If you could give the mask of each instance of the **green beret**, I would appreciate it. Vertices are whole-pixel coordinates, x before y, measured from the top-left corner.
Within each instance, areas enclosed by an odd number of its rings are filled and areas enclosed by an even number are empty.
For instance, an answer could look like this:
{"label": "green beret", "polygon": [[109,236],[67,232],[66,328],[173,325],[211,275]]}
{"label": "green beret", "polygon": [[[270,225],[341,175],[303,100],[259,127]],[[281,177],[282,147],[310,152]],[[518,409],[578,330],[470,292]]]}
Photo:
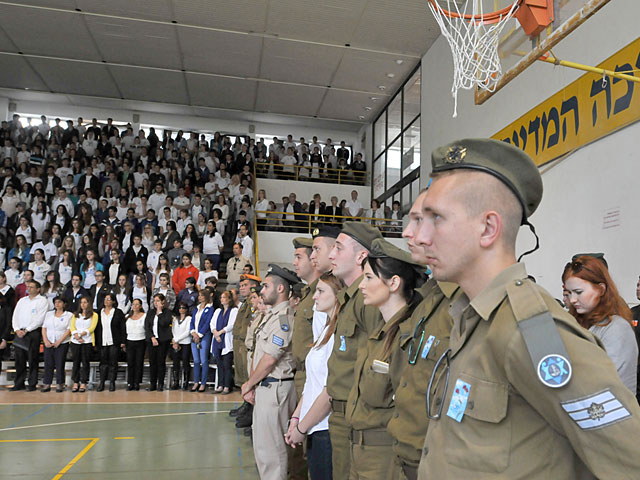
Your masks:
{"label": "green beret", "polygon": [[326,237],[336,239],[339,234],[341,233],[341,229],[338,227],[328,225],[324,225],[316,228],[312,231],[312,235],[314,239],[318,237]]}
{"label": "green beret", "polygon": [[374,240],[383,237],[378,228],[366,223],[352,221],[348,221],[343,224],[341,232],[342,233],[351,237],[368,250],[370,251]]}
{"label": "green beret", "polygon": [[374,258],[384,258],[389,257],[408,264],[417,266],[423,269],[427,268],[423,265],[418,263],[413,260],[410,253],[396,246],[385,239],[380,238],[373,240],[372,247],[369,253],[369,257]]}
{"label": "green beret", "polygon": [[313,239],[304,237],[295,237],[292,241],[293,245],[295,249],[302,248],[312,248],[313,244]]}
{"label": "green beret", "polygon": [[517,197],[523,209],[523,222],[534,213],[541,201],[543,190],[542,180],[538,168],[530,157],[523,151],[508,143],[491,139],[464,139],[436,148],[432,153],[432,169],[434,173],[458,169],[465,169],[483,172],[494,176],[506,185]]}
{"label": "green beret", "polygon": [[278,276],[287,282],[291,285],[302,282],[301,281],[297,274],[289,269],[280,266],[275,264],[268,264],[267,276],[272,275]]}

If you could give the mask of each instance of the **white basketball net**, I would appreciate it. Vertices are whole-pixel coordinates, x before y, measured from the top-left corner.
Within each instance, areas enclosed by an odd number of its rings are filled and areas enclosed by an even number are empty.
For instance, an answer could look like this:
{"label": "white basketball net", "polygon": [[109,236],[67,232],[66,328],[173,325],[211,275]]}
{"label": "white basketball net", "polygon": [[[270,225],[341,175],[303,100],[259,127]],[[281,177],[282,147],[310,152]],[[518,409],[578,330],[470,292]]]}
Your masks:
{"label": "white basketball net", "polygon": [[[452,95],[454,99],[454,119],[457,115],[457,94],[459,89],[471,89],[476,86],[489,91],[494,91],[498,80],[503,75],[498,50],[500,34],[509,20],[514,14],[520,2],[515,0],[508,12],[501,16],[496,23],[485,23],[482,0],[446,0],[446,11],[439,3],[445,4],[445,0],[429,1],[429,6],[444,36],[448,42],[452,51],[454,66],[454,75],[452,87]],[[471,14],[474,19],[470,20],[463,18]],[[456,13],[458,17],[451,15],[447,12]]]}

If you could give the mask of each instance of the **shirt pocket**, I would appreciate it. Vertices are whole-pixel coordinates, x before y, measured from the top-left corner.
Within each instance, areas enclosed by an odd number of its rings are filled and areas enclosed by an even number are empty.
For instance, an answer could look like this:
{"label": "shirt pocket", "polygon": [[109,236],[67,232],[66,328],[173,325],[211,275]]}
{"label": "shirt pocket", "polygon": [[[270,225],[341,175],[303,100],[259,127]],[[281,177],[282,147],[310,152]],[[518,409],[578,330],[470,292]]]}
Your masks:
{"label": "shirt pocket", "polygon": [[[458,378],[471,385],[470,392],[464,415],[460,423],[446,416],[449,403],[444,405],[441,421],[448,423],[446,428],[445,455],[449,463],[471,471],[479,471],[493,473],[503,472],[509,464],[512,434],[512,419],[507,415],[509,392],[508,385],[502,382],[479,379],[464,373]],[[453,391],[456,379],[451,378],[449,391]]]}
{"label": "shirt pocket", "polygon": [[374,372],[370,364],[361,380],[360,391],[360,396],[365,403],[375,408],[388,408],[392,406],[393,390],[389,374]]}

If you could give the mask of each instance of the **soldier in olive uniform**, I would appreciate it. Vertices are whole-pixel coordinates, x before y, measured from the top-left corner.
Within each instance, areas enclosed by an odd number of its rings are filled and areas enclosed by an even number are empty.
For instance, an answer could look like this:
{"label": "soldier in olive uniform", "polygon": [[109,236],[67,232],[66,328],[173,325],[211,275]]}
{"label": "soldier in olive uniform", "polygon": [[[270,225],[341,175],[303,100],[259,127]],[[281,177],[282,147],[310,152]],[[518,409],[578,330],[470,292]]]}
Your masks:
{"label": "soldier in olive uniform", "polygon": [[[350,438],[350,480],[386,480],[392,465],[392,439],[386,428],[393,411],[394,402],[393,379],[401,373],[392,371],[390,365],[394,358],[401,354],[397,341],[397,333],[402,324],[408,320],[415,305],[421,298],[416,291],[426,280],[425,267],[414,263],[409,253],[401,250],[385,240],[376,238],[365,262],[364,277],[359,286],[365,304],[380,309],[384,322],[369,337],[365,344],[359,347],[355,367],[355,379],[347,401],[346,418],[351,427]],[[395,365],[403,366],[403,362],[394,362]]]}
{"label": "soldier in olive uniform", "polygon": [[287,449],[284,436],[287,431],[287,422],[296,405],[295,388],[293,381],[295,366],[291,345],[292,330],[294,319],[289,303],[290,286],[301,281],[294,272],[272,264],[262,284],[261,296],[265,304],[270,307],[262,320],[253,333],[255,340],[250,378],[242,387],[242,395],[244,400],[255,405],[253,415],[253,429],[254,453],[261,480],[285,480],[287,476]]}
{"label": "soldier in olive uniform", "polygon": [[[260,277],[248,274],[244,274],[240,276],[239,291],[239,296],[242,302],[238,309],[236,320],[233,329],[233,341],[235,369],[235,384],[240,386],[248,380],[248,370],[246,361],[247,357],[247,350],[245,344],[248,326],[252,316],[251,305],[249,298],[251,287],[257,286],[261,281]],[[235,425],[239,428],[244,428],[251,425],[252,412],[253,406],[245,401],[238,409],[234,409],[230,411],[230,416],[234,416],[239,417]]]}
{"label": "soldier in olive uniform", "polygon": [[[456,284],[440,282],[431,279],[417,290],[423,300],[416,306],[409,320],[400,324],[397,346],[402,351],[402,355],[394,355],[390,364],[391,376],[395,394],[394,410],[386,429],[393,438],[394,463],[389,476],[389,480],[416,480],[418,475],[417,471],[429,422],[424,403],[431,374],[436,361],[449,346],[449,339],[452,322],[448,309],[454,293],[459,291]],[[416,245],[414,239],[423,219],[422,204],[426,190],[418,196],[409,213],[409,222],[401,235],[406,239],[413,261],[425,265],[427,261],[423,248]]]}
{"label": "soldier in olive uniform", "polygon": [[542,180],[535,163],[521,150],[505,142],[482,139],[465,139],[437,149],[432,153],[433,181],[423,200],[424,220],[416,241],[423,246],[435,279],[458,283],[463,293],[449,308],[454,323],[450,339],[450,349],[439,359],[432,374],[433,390],[428,390],[426,404],[431,419],[419,468],[420,479],[554,479],[597,478],[605,479],[638,478],[640,463],[636,445],[640,444],[640,409],[634,396],[619,380],[615,367],[599,341],[578,323],[542,288],[528,279],[524,264],[516,262],[515,247],[518,229],[536,209],[542,197]]}
{"label": "soldier in olive uniform", "polygon": [[328,362],[327,392],[331,400],[331,414],[329,420],[329,430],[332,446],[332,464],[334,479],[345,479],[349,477],[350,467],[350,428],[345,418],[346,404],[354,379],[354,368],[358,347],[365,344],[367,338],[382,324],[382,318],[378,309],[364,305],[362,294],[358,288],[361,281],[363,264],[375,239],[382,237],[377,228],[363,223],[346,221],[329,257],[332,263],[332,273],[346,285],[339,295],[340,310],[338,316],[333,350]]}

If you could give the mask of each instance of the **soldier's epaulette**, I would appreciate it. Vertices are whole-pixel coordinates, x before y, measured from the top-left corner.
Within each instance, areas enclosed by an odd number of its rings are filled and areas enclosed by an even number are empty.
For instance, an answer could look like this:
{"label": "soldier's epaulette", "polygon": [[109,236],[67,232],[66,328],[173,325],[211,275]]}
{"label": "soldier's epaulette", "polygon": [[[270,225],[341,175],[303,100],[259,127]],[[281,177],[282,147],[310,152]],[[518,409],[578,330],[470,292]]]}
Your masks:
{"label": "soldier's epaulette", "polygon": [[280,327],[282,331],[287,332],[290,330],[289,320],[289,316],[285,313],[284,313],[280,315],[279,314],[278,320],[280,324]]}
{"label": "soldier's epaulette", "polygon": [[571,378],[572,370],[570,359],[553,317],[537,286],[531,281],[527,279],[518,279],[507,285],[506,290],[510,305],[537,374],[540,381],[545,385],[552,388],[559,388],[568,384]]}

